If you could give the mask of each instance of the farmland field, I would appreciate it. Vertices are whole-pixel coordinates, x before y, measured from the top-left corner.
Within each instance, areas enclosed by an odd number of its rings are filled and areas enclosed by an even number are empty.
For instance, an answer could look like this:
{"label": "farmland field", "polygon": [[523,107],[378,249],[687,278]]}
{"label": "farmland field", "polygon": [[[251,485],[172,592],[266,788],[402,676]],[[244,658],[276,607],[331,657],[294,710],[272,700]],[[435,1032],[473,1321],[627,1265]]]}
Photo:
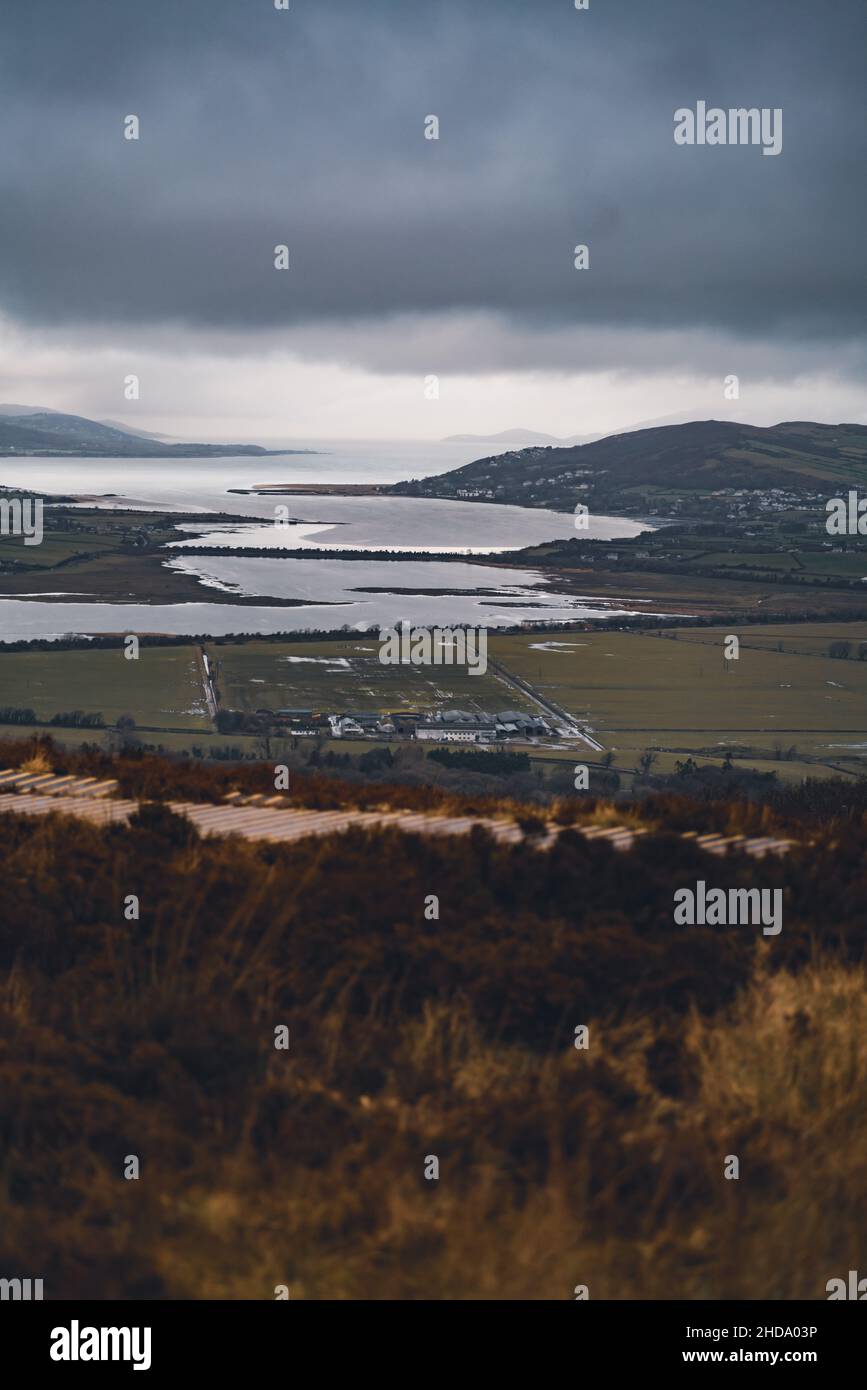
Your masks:
{"label": "farmland field", "polygon": [[[86,555],[97,557],[115,550],[118,544],[110,536],[96,535],[81,532],[51,531],[47,526],[41,544],[28,545],[23,537],[14,535],[3,535],[3,558],[5,562],[14,562],[28,568],[49,569],[68,564],[72,558]],[[50,513],[45,520],[50,524]]]}
{"label": "farmland field", "polygon": [[[511,674],[585,723],[621,772],[634,770],[644,752],[654,751],[656,772],[670,772],[687,757],[718,764],[728,751],[741,764],[793,779],[829,771],[863,775],[867,768],[867,659],[858,659],[867,642],[867,623],[743,626],[738,659],[726,661],[722,647],[729,629],[704,627],[652,632],[594,631],[540,632],[489,636],[489,670],[475,677],[462,667],[381,665],[374,638],[207,643],[222,708],[246,711],[287,708],[334,712],[463,709],[494,711],[516,708],[539,712],[534,700],[507,680]],[[100,713],[109,725],[126,712],[155,735],[144,740],[177,751],[199,747],[205,755],[230,744],[247,753],[259,747],[254,735],[218,735],[206,715],[198,649],[189,647],[142,647],[139,661],[127,661],[119,650],[15,652],[0,655],[0,705],[32,709],[39,721],[70,710]],[[531,753],[537,767],[571,759],[571,750],[536,746]],[[63,742],[98,741],[96,731],[57,730]],[[848,643],[848,658],[829,655],[833,643]]]}
{"label": "farmland field", "polygon": [[[606,747],[636,754],[655,746],[686,756],[751,748],[754,758],[774,761],[777,745],[832,764],[851,764],[863,772],[867,751],[867,660],[857,660],[859,645],[867,642],[867,623],[767,626],[741,629],[740,659],[726,662],[722,645],[730,629],[685,629],[662,635],[616,632],[559,633],[548,639],[527,635],[493,638],[490,645],[492,656],[543,694],[588,723]],[[829,646],[836,641],[850,643],[849,660],[830,658]]]}
{"label": "farmland field", "polygon": [[244,710],[288,708],[333,711],[431,710],[448,705],[473,711],[518,708],[536,712],[536,706],[489,671],[482,675],[470,675],[466,668],[449,666],[382,665],[378,659],[378,647],[373,639],[326,642],[219,644],[205,648],[215,670],[222,705]]}
{"label": "farmland field", "polygon": [[14,706],[32,709],[39,720],[50,720],[55,714],[75,710],[102,714],[105,722],[112,725],[121,714],[131,714],[139,725],[160,729],[207,729],[211,727],[205,707],[198,654],[194,646],[165,647],[142,646],[138,660],[126,660],[121,649],[14,652],[0,654],[0,706]]}

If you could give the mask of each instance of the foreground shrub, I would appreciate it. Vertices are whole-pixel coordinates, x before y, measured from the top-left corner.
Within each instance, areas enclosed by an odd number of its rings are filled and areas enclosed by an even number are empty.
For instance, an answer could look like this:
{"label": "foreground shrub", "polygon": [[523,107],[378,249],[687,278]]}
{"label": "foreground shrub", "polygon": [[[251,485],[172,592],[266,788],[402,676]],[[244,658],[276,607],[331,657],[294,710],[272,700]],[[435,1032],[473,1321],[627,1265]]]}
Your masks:
{"label": "foreground shrub", "polygon": [[[823,1297],[826,1279],[859,1265],[867,1202],[861,1171],[867,1138],[867,995],[862,961],[865,860],[860,842],[766,863],[712,861],[676,836],[646,837],[626,856],[567,831],[550,852],[500,847],[482,833],[446,840],[357,833],[282,847],[186,836],[166,808],[143,806],[131,827],[0,816],[0,1126],[5,1198],[0,1270],[39,1270],[49,1297],[272,1298],[275,1284],[289,1283],[294,1298],[568,1298],[579,1281],[596,1297]],[[785,931],[770,943],[751,929],[675,928],[672,888],[711,871],[718,883],[761,882],[784,891]],[[741,1180],[725,1182],[722,1162],[732,1152],[741,1158]],[[439,1156],[440,1180],[424,1181],[425,1156]],[[590,1026],[588,1050],[573,1047],[575,1025]],[[424,917],[425,896],[438,892],[439,920]],[[122,1176],[129,1154],[142,1165],[137,1182]],[[127,895],[139,897],[139,919],[125,919]],[[289,1049],[274,1047],[279,1026],[289,1028]]]}

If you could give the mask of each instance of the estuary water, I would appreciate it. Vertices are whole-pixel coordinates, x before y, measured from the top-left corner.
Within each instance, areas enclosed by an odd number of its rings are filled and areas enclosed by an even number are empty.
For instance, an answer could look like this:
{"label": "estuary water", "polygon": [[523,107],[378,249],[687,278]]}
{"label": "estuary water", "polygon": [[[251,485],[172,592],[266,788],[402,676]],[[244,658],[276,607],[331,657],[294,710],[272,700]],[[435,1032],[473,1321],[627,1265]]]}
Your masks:
{"label": "estuary water", "polygon": [[[525,621],[564,621],[637,611],[616,601],[560,593],[542,572],[439,561],[353,561],[277,558],[282,549],[413,551],[426,554],[489,554],[576,535],[573,514],[485,503],[409,498],[296,494],[257,496],[238,491],[263,484],[390,482],[448,471],[481,455],[478,444],[374,444],[319,441],[320,454],[212,459],[0,459],[0,484],[113,505],[185,513],[222,513],[237,521],[179,523],[178,540],[166,550],[166,564],[194,575],[202,583],[202,602],[166,605],[90,602],[70,570],[62,574],[70,597],[0,599],[0,640],[105,632],[230,633],[388,626],[403,618],[418,624],[472,623],[494,627]],[[647,527],[628,519],[599,516],[580,534],[609,540],[634,535]],[[247,604],[209,603],[207,589],[246,597]],[[204,544],[226,550],[226,556],[184,556],[185,548]],[[274,549],[274,560],[242,556],[237,547]],[[300,606],[274,607],[270,601],[283,598]],[[261,596],[261,608],[248,602]]]}

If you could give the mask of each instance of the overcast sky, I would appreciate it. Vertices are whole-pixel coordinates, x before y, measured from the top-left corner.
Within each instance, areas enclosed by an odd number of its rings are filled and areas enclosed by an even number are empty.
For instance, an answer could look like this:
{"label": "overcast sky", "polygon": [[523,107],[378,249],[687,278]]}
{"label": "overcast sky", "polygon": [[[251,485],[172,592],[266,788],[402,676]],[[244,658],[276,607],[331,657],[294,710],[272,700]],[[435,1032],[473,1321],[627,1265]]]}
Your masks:
{"label": "overcast sky", "polygon": [[[7,0],[0,15],[0,399],[116,418],[186,437],[261,440],[351,437],[427,438],[524,426],[560,435],[603,431],[666,416],[865,421],[867,162],[867,2],[851,0],[592,0],[586,12],[565,0],[290,0],[287,12],[259,0]],[[782,108],[782,153],[768,158],[759,146],[675,145],[674,110],[707,106]],[[140,376],[141,400],[124,399],[124,377]],[[589,246],[590,269],[574,269],[574,246]],[[274,246],[289,246],[289,270],[274,269]],[[124,117],[139,117],[140,139],[124,140]],[[724,378],[739,376],[740,400],[725,400]],[[439,140],[425,140],[425,117],[439,118]],[[439,376],[439,400],[425,397],[425,378]]]}

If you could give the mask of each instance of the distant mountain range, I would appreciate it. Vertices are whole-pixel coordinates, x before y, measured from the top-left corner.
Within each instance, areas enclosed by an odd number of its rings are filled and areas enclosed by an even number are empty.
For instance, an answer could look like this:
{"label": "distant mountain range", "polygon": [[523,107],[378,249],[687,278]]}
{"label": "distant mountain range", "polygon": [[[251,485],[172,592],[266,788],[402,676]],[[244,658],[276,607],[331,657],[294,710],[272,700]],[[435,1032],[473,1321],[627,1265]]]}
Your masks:
{"label": "distant mountain range", "polygon": [[828,495],[829,489],[867,484],[867,426],[856,424],[827,425],[809,422],[787,422],[766,428],[735,422],[709,420],[627,431],[578,446],[554,447],[536,445],[484,457],[448,473],[393,486],[391,491],[400,495],[467,498],[571,510],[579,500],[599,510],[629,511],[657,500],[661,506],[677,495],[722,489],[784,489],[798,495]]}
{"label": "distant mountain range", "polygon": [[531,430],[521,429],[512,429],[493,434],[457,434],[448,436],[442,441],[466,444],[492,444],[499,443],[516,447],[523,447],[535,445],[548,445],[571,446],[591,442],[604,436],[596,435],[559,437]]}
{"label": "distant mountain range", "polygon": [[[577,434],[560,437],[529,429],[517,428],[489,434],[457,434],[448,436],[442,441],[469,444],[501,444],[517,448],[536,446],[576,447],[614,436],[603,433]],[[616,434],[629,433],[671,425],[692,423],[693,418],[687,411],[637,422],[619,429]]]}
{"label": "distant mountain range", "polygon": [[237,455],[262,456],[312,452],[285,449],[271,450],[257,445],[168,442],[166,437],[143,431],[138,433],[116,421],[99,421],[43,408],[0,403],[0,457],[18,457],[30,455],[64,457],[218,457]]}

